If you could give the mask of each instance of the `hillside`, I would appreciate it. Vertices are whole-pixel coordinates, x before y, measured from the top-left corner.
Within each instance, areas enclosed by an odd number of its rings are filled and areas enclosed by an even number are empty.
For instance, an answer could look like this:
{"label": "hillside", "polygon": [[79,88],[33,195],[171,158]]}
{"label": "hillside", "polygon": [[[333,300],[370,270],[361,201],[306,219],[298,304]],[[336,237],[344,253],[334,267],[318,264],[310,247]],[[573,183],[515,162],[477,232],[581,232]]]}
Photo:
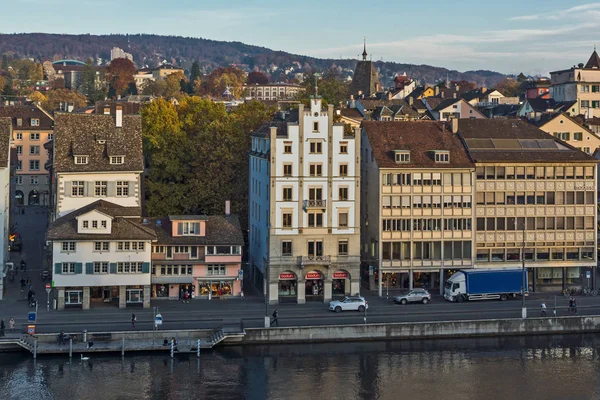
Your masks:
{"label": "hillside", "polygon": [[[138,66],[154,66],[164,61],[183,66],[187,71],[193,61],[198,61],[205,73],[216,67],[231,64],[242,65],[244,69],[249,70],[256,68],[262,71],[270,71],[273,80],[280,77],[280,70],[294,66],[295,72],[304,72],[308,70],[323,70],[335,66],[349,75],[354,68],[357,60],[345,59],[321,59],[288,53],[236,42],[227,42],[196,38],[144,34],[126,35],[78,35],[30,33],[26,34],[0,34],[0,54],[31,58],[37,61],[67,59],[75,59],[84,61],[89,58],[100,59],[104,62],[110,58],[110,50],[114,47],[119,47],[133,54],[134,60]],[[379,70],[383,85],[390,85],[395,74],[405,72],[410,76],[428,83],[433,83],[441,79],[474,81],[479,85],[493,86],[506,76],[499,73],[490,71],[474,71],[460,72],[440,67],[377,61],[374,63]],[[273,66],[278,70],[273,72]]]}

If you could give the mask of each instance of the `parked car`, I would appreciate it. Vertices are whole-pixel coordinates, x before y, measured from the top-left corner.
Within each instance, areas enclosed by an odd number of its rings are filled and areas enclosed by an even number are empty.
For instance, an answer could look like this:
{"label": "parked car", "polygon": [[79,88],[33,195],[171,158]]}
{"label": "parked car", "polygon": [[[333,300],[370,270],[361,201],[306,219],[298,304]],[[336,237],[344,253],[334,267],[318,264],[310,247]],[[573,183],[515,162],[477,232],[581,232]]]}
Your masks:
{"label": "parked car", "polygon": [[420,302],[427,305],[431,300],[431,294],[427,290],[423,289],[411,289],[413,290],[406,291],[402,293],[398,296],[394,297],[394,301],[395,303],[404,305],[408,303],[415,302]]}
{"label": "parked car", "polygon": [[330,302],[329,306],[329,310],[337,312],[346,311],[355,311],[364,312],[368,307],[368,303],[363,297],[359,296],[350,296],[343,299]]}

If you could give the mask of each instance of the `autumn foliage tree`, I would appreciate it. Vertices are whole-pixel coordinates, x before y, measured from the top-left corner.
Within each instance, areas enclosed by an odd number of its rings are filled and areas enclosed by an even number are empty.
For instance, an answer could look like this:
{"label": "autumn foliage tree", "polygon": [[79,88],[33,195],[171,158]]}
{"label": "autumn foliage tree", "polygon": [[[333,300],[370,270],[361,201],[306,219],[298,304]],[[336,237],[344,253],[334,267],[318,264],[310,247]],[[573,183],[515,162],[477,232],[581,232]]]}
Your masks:
{"label": "autumn foliage tree", "polygon": [[114,91],[116,95],[121,95],[125,93],[131,83],[134,82],[134,77],[136,70],[135,65],[129,59],[123,58],[119,58],[112,60],[107,70],[107,77],[111,87]]}
{"label": "autumn foliage tree", "polygon": [[202,94],[220,98],[228,87],[233,97],[240,97],[246,80],[246,74],[240,69],[233,67],[219,67],[206,76],[204,82],[202,82],[202,87],[203,89]]}
{"label": "autumn foliage tree", "polygon": [[63,107],[68,104],[73,106],[74,108],[78,108],[85,107],[87,103],[86,97],[81,93],[75,90],[61,89],[56,89],[48,92],[46,100],[42,104],[43,108],[50,111],[55,110],[59,110],[63,105]]}
{"label": "autumn foliage tree", "polygon": [[253,71],[248,74],[247,80],[247,84],[268,84],[269,80],[268,76],[261,72],[257,71]]}

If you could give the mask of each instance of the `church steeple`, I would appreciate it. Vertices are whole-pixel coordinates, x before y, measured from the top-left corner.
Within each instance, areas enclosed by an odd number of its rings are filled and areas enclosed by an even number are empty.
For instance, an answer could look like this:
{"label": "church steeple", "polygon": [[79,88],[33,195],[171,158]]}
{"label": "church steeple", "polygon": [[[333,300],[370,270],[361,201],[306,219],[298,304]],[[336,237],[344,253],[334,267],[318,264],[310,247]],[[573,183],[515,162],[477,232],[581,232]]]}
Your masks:
{"label": "church steeple", "polygon": [[366,42],[366,36],[364,39],[364,49],[362,55],[363,61],[366,61],[367,59]]}

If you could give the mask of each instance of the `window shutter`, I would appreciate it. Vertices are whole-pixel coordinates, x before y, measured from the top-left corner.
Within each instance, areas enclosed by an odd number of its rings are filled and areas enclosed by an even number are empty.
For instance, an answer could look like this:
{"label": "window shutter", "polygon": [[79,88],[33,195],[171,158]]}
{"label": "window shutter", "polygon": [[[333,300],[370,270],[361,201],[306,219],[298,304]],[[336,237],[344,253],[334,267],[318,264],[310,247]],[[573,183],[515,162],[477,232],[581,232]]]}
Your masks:
{"label": "window shutter", "polygon": [[61,274],[62,272],[62,263],[55,263],[55,268],[54,273],[57,274]]}
{"label": "window shutter", "polygon": [[116,181],[110,181],[108,182],[107,183],[107,196],[110,197],[115,197],[116,195]]}
{"label": "window shutter", "polygon": [[68,197],[72,197],[72,183],[71,181],[67,181],[66,183],[65,181],[65,196]]}
{"label": "window shutter", "polygon": [[142,268],[142,273],[149,273],[150,271],[150,263],[148,262],[144,262]]}
{"label": "window shutter", "polygon": [[128,196],[130,197],[134,197],[135,195],[135,193],[136,181],[129,181],[128,184]]}
{"label": "window shutter", "polygon": [[86,264],[86,274],[90,275],[94,273],[94,269],[93,268],[94,264],[90,262],[89,262],[87,263]]}
{"label": "window shutter", "polygon": [[85,196],[88,197],[93,197],[95,193],[94,188],[94,183],[93,181],[89,181],[84,183],[85,192]]}
{"label": "window shutter", "polygon": [[117,264],[115,263],[110,263],[109,265],[110,269],[110,273],[112,274],[116,274],[117,272]]}
{"label": "window shutter", "polygon": [[78,274],[82,274],[83,264],[81,263],[76,263],[75,266],[75,273]]}

